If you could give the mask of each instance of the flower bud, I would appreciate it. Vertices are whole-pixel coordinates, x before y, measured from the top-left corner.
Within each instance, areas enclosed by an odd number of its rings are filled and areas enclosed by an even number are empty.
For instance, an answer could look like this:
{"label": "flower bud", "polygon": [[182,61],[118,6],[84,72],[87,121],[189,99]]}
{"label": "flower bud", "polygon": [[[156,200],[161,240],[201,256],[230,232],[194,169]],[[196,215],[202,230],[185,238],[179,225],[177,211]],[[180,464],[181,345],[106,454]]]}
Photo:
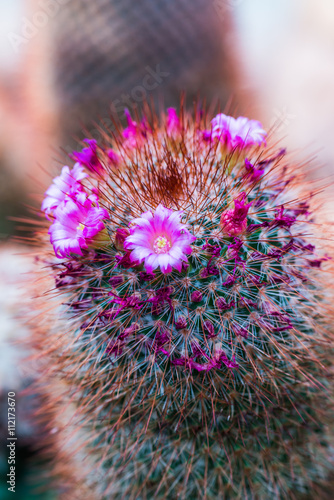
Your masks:
{"label": "flower bud", "polygon": [[107,152],[108,157],[112,165],[116,167],[118,166],[121,160],[121,159],[120,155],[113,150],[114,149],[109,149]]}
{"label": "flower bud", "polygon": [[122,228],[117,228],[117,229],[114,236],[114,244],[117,250],[122,251],[124,251],[124,242],[126,238],[130,235],[130,230],[127,228],[126,228],[120,227]]}
{"label": "flower bud", "polygon": [[180,120],[175,109],[173,108],[168,108],[167,113],[167,131],[168,135],[172,135],[175,134],[180,133],[182,129],[181,125]]}
{"label": "flower bud", "polygon": [[221,297],[217,299],[215,303],[217,308],[222,311],[228,310],[229,309],[235,306],[235,303],[232,299],[232,301],[228,303],[224,298]]}
{"label": "flower bud", "polygon": [[244,192],[234,200],[235,209],[230,209],[222,213],[220,221],[220,225],[224,234],[231,237],[240,235],[246,230],[247,226],[247,217],[249,209],[252,204],[252,202],[245,204],[246,195]]}
{"label": "flower bud", "polygon": [[187,326],[187,320],[185,316],[181,316],[176,320],[175,324],[175,328],[178,330],[185,329]]}
{"label": "flower bud", "polygon": [[207,320],[205,321],[204,322],[204,330],[208,333],[207,338],[211,338],[216,336],[217,334],[215,333],[214,326],[211,321]]}
{"label": "flower bud", "polygon": [[120,276],[112,276],[109,280],[109,282],[112,287],[116,287],[120,285],[124,282],[124,280],[123,276],[119,275]]}
{"label": "flower bud", "polygon": [[194,291],[191,295],[191,301],[197,303],[202,301],[203,297],[202,293],[199,291]]}

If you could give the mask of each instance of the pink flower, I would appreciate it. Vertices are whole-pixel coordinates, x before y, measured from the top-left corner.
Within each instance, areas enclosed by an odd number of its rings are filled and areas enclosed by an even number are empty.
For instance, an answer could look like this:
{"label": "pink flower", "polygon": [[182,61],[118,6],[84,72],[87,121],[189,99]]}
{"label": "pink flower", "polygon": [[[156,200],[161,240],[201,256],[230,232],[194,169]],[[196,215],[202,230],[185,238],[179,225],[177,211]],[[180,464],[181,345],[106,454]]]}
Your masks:
{"label": "pink flower", "polygon": [[172,135],[177,134],[181,132],[181,127],[180,120],[175,109],[173,108],[168,108],[167,111],[167,133],[168,135]]}
{"label": "pink flower", "polygon": [[181,212],[168,209],[164,207],[160,204],[153,215],[149,210],[131,222],[136,225],[131,229],[131,234],[125,239],[124,248],[132,251],[130,257],[131,261],[145,262],[146,271],[150,273],[155,269],[159,267],[164,274],[171,272],[172,268],[176,268],[180,273],[182,269],[182,262],[187,262],[186,254],[190,254],[192,250],[190,245],[197,238],[191,235],[186,226],[180,222]]}
{"label": "pink flower", "polygon": [[261,178],[265,171],[264,169],[256,169],[252,163],[246,158],[245,161],[245,166],[247,173],[246,175],[250,183],[251,182],[256,182]]}
{"label": "pink flower", "polygon": [[132,120],[130,113],[126,108],[124,112],[126,116],[128,125],[124,130],[123,135],[126,140],[124,144],[127,147],[134,148],[138,146],[142,143],[144,136],[142,128],[136,121]]}
{"label": "pink flower", "polygon": [[118,167],[119,163],[120,163],[121,159],[120,155],[112,149],[109,149],[107,152],[107,154],[113,166]]}
{"label": "pink flower", "polygon": [[223,232],[230,236],[236,236],[244,232],[247,227],[247,217],[249,208],[253,203],[245,204],[245,194],[243,191],[234,201],[235,209],[230,209],[222,213],[221,217],[220,222]]}
{"label": "pink flower", "polygon": [[265,142],[266,133],[259,121],[251,120],[241,116],[236,119],[221,113],[216,116],[211,122],[212,126],[212,130],[211,134],[212,138],[217,138],[222,142],[227,144],[232,149],[236,147],[240,147],[243,148],[261,144]]}
{"label": "pink flower", "polygon": [[104,229],[103,219],[109,218],[107,210],[93,205],[92,201],[88,197],[81,203],[69,198],[61,203],[54,212],[55,220],[49,229],[50,239],[55,251],[56,257],[69,257],[71,253],[82,255],[82,249],[85,249],[97,233]]}
{"label": "pink flower", "polygon": [[88,147],[83,148],[81,152],[74,151],[70,156],[73,159],[91,171],[100,174],[104,171],[104,167],[100,162],[97,153],[97,141],[94,139],[84,139],[83,143],[84,142],[88,144]]}
{"label": "pink flower", "polygon": [[54,178],[53,182],[46,192],[46,196],[43,201],[41,209],[46,213],[47,217],[54,211],[63,200],[69,197],[74,196],[78,193],[83,191],[83,187],[80,181],[88,176],[80,165],[77,162],[71,171],[68,166],[64,166],[62,169],[61,175]]}

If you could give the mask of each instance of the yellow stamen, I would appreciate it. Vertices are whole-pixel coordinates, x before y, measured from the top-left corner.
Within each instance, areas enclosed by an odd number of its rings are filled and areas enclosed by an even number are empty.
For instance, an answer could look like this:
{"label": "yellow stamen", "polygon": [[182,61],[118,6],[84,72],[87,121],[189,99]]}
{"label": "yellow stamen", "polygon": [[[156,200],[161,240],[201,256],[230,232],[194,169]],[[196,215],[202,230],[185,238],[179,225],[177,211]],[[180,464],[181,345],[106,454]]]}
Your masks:
{"label": "yellow stamen", "polygon": [[163,253],[167,253],[170,249],[171,247],[170,243],[167,239],[167,238],[163,236],[160,236],[155,239],[153,246],[155,253],[159,254]]}

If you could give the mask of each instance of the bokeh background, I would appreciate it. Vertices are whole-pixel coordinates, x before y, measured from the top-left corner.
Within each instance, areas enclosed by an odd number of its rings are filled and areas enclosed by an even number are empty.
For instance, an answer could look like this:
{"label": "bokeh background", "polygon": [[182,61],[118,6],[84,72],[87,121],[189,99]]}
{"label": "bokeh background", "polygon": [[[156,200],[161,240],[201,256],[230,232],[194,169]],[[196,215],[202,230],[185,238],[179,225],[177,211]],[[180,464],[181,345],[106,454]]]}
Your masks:
{"label": "bokeh background", "polygon": [[[99,138],[98,123],[107,128],[112,125],[111,114],[124,121],[124,107],[136,114],[146,100],[153,101],[157,107],[178,106],[181,91],[185,91],[188,105],[198,98],[208,103],[216,102],[261,121],[267,129],[274,127],[287,146],[305,159],[316,154],[318,168],[308,175],[324,179],[329,216],[334,220],[332,177],[334,173],[334,0],[180,0],[0,0],[0,427],[2,438],[6,438],[6,399],[8,390],[18,392],[17,499],[56,499],[53,491],[35,491],[34,483],[43,484],[48,465],[39,461],[39,444],[43,431],[33,418],[38,401],[21,391],[31,385],[35,376],[33,366],[25,357],[29,351],[22,341],[29,340],[29,330],[23,319],[33,265],[33,259],[29,245],[29,230],[15,219],[29,215],[31,206],[37,208],[43,193],[68,152],[88,134]],[[0,499],[13,498],[6,485],[7,451],[2,440],[0,454]]]}

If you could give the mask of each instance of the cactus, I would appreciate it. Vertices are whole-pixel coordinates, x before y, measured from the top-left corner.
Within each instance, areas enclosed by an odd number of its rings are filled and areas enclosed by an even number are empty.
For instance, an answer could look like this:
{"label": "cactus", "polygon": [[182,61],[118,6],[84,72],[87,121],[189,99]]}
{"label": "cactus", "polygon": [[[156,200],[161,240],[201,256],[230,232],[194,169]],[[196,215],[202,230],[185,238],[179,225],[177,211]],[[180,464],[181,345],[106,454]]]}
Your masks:
{"label": "cactus", "polygon": [[313,220],[311,195],[304,192],[302,171],[290,162],[286,151],[265,143],[270,141],[260,123],[243,117],[235,119],[220,113],[208,123],[207,114],[197,109],[193,115],[171,109],[161,121],[150,111],[140,124],[127,113],[128,126],[113,136],[104,136],[103,145],[88,138],[82,151],[73,152],[74,168],[64,167],[47,192],[42,208],[46,214],[52,247],[45,243],[46,274],[54,276],[58,323],[41,342],[42,352],[48,351],[53,376],[66,385],[82,435],[85,456],[91,461],[91,498],[102,499],[233,499],[298,498],[326,477],[329,465],[330,386],[328,369],[331,362],[332,337],[329,328],[330,305],[325,296],[325,273],[321,267],[330,266],[330,259],[315,248],[311,232]]}

